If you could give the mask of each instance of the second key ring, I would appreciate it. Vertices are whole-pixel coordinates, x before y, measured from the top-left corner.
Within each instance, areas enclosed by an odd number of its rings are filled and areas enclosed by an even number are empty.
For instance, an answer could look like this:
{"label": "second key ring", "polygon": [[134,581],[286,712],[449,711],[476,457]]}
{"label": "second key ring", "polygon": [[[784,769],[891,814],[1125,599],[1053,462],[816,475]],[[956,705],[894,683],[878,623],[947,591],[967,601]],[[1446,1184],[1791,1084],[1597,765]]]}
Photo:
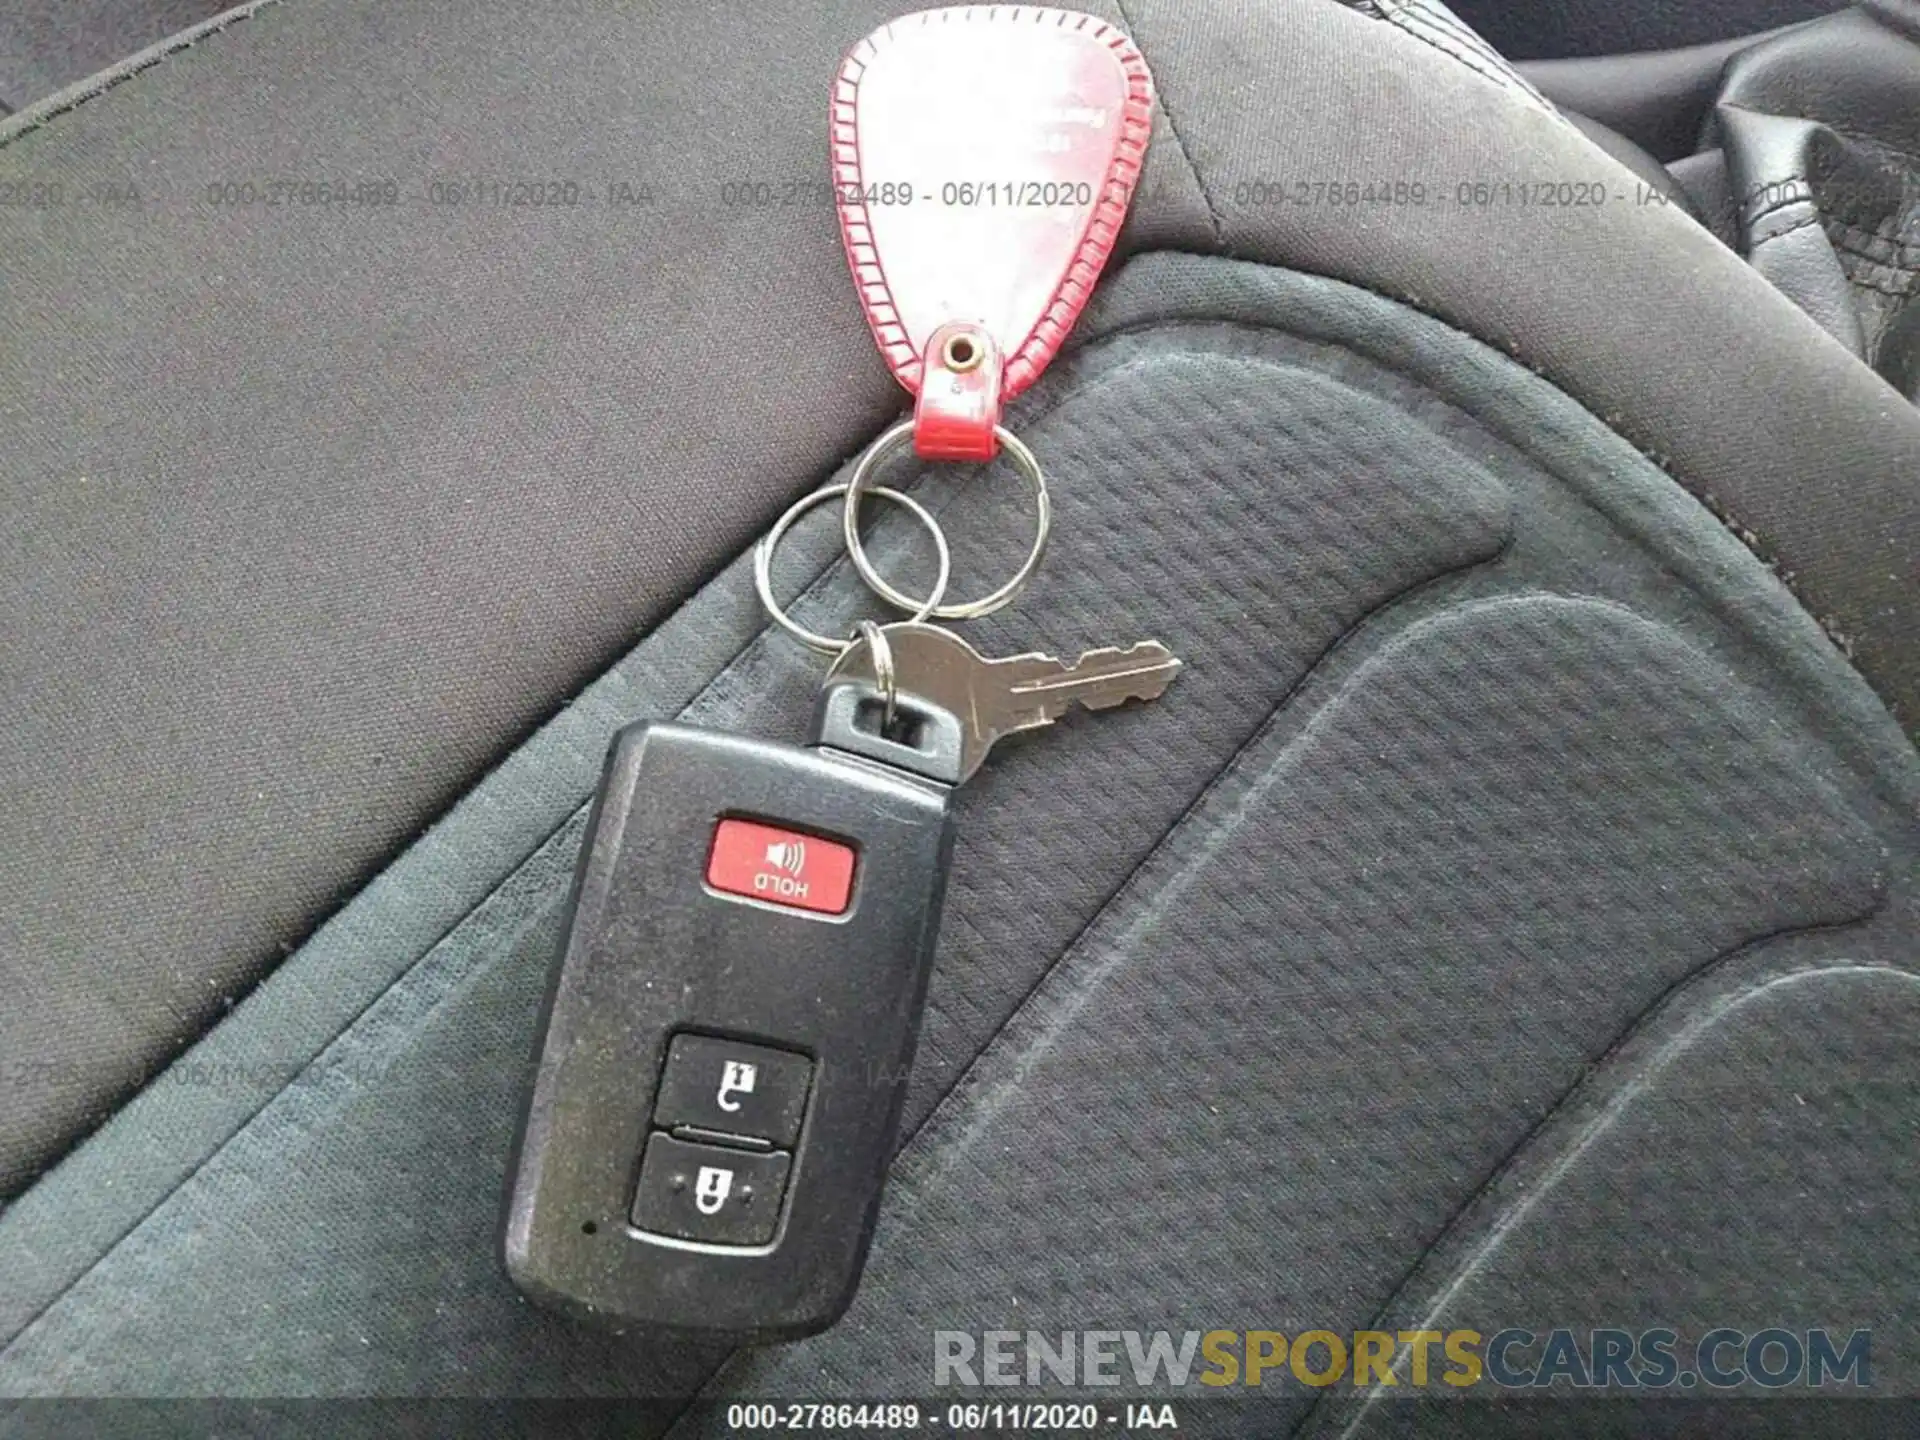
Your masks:
{"label": "second key ring", "polygon": [[[770,618],[800,642],[816,652],[838,656],[856,642],[827,636],[801,626],[777,603],[772,590],[772,560],[774,552],[792,525],[813,506],[851,492],[850,482],[827,485],[801,498],[786,510],[755,547],[753,556],[754,584],[759,597]],[[913,497],[884,487],[874,487],[866,492],[887,499],[907,509],[933,537],[939,563],[933,590],[924,602],[905,601],[915,622],[940,614],[938,602],[943,598],[950,578],[951,554],[943,531],[935,517]]]}
{"label": "second key ring", "polygon": [[959,621],[975,619],[997,611],[1013,600],[1028,582],[1044,555],[1051,528],[1051,506],[1045,476],[1030,449],[1009,431],[996,425],[995,436],[1034,489],[1036,506],[1036,526],[1033,544],[1024,562],[1005,584],[976,600],[945,605],[933,603],[943,597],[938,591],[924,603],[896,589],[874,568],[861,543],[858,525],[860,500],[867,494],[891,494],[869,484],[878,466],[913,438],[914,421],[903,420],[881,435],[861,457],[844,488],[843,537],[852,565],[872,590],[890,604],[914,614],[914,618]]}

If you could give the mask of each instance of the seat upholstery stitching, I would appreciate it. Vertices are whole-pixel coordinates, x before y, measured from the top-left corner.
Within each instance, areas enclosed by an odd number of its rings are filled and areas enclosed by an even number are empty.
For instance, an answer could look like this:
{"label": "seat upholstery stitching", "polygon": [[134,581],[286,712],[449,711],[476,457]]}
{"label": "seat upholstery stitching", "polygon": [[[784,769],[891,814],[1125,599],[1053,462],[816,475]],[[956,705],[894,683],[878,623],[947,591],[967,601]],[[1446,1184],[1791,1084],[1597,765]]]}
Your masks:
{"label": "seat upholstery stitching", "polygon": [[[1681,996],[1711,985],[1716,977],[1776,944],[1817,936],[1845,934],[1871,922],[1885,910],[1889,899],[1885,890],[1867,912],[1841,922],[1790,926],[1749,939],[1718,954],[1699,967],[1680,976],[1635,1014],[1604,1049],[1495,1163],[1403,1271],[1370,1321],[1370,1328],[1387,1328],[1402,1300],[1434,1257],[1443,1253],[1449,1242],[1466,1234],[1477,1212],[1495,1199],[1511,1177],[1522,1173],[1539,1148],[1547,1145],[1566,1116],[1577,1115],[1579,1103],[1601,1085],[1614,1060],[1659,1027]],[[1727,1009],[1709,1013],[1706,1024],[1671,1037],[1654,1052],[1657,1074],[1754,992],[1743,992]],[[1323,1396],[1316,1399],[1289,1434],[1306,1435],[1334,1403]],[[1920,980],[1920,974],[1895,965],[1863,967]],[[1534,1197],[1523,1192],[1509,1201],[1509,1208],[1528,1209]],[[1576,1131],[1572,1143],[1557,1153],[1579,1156],[1581,1135]],[[1357,1413],[1363,1413],[1381,1388],[1377,1383]],[[1357,1419],[1341,1431],[1342,1437],[1354,1434],[1359,1427]],[[1421,1317],[1422,1322],[1442,1313],[1437,1307]],[[1823,973],[1817,966],[1801,973]]]}
{"label": "seat upholstery stitching", "polygon": [[1385,0],[1380,11],[1383,18],[1407,35],[1439,51],[1467,69],[1524,98],[1551,114],[1558,113],[1542,94],[1479,36],[1449,11],[1433,8],[1414,0]]}
{"label": "seat upholstery stitching", "polygon": [[225,12],[127,60],[104,73],[96,86],[92,79],[81,83],[84,88],[65,101],[27,107],[11,119],[11,133],[0,133],[0,150],[49,126],[53,120],[66,116],[206,39],[226,31],[280,0],[254,0],[248,4]]}
{"label": "seat upholstery stitching", "polygon": [[[1181,133],[1165,86],[1156,79],[1154,88],[1159,105],[1167,120],[1167,128],[1177,150],[1192,176],[1208,214],[1214,244],[1225,251],[1224,220]],[[1122,20],[1144,55],[1146,46],[1128,13],[1125,0],[1114,0]]]}

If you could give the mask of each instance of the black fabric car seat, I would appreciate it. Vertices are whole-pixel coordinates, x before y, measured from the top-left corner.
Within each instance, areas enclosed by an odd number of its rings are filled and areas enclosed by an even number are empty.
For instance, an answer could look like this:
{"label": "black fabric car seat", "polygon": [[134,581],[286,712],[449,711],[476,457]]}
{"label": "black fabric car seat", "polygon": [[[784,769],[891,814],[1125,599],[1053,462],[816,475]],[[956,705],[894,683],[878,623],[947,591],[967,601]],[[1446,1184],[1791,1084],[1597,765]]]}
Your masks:
{"label": "black fabric car seat", "polygon": [[[1729,250],[1598,149],[1440,6],[1131,2],[1102,12],[1142,44],[1159,86],[1155,139],[1125,248],[1066,352],[1012,414],[1054,479],[1057,540],[1031,592],[969,634],[987,652],[1163,638],[1188,664],[1166,699],[1009,743],[966,790],[938,967],[873,1260],[849,1319],[816,1340],[763,1352],[592,1331],[527,1306],[501,1275],[492,1234],[539,1001],[599,755],[618,724],[666,715],[797,739],[818,668],[765,624],[738,556],[789,500],[829,476],[902,408],[859,315],[829,212],[798,202],[824,174],[827,78],[888,6],[389,7],[355,0],[250,4],[0,128],[0,184],[41,200],[3,209],[0,667],[9,699],[1,870],[0,1395],[650,1397],[658,1429],[693,1395],[923,1393],[933,1330],[1044,1329],[1892,1326],[1920,1280],[1915,853],[1920,849],[1920,412]],[[954,535],[963,590],[1022,552],[1022,519],[1003,476],[914,478]],[[1262,1425],[1376,1434],[1400,1423],[1390,1393],[1275,1394]],[[783,580],[805,614],[838,622],[861,593],[821,532]],[[1920,1384],[1909,1343],[1888,1329],[1873,1357],[1882,1392]],[[574,183],[596,203],[491,203],[531,181]],[[915,536],[881,517],[875,553],[910,574]],[[1337,207],[1314,182],[1421,186]],[[1585,198],[1544,207],[1515,198],[1535,180]],[[318,197],[391,179],[392,204]]]}

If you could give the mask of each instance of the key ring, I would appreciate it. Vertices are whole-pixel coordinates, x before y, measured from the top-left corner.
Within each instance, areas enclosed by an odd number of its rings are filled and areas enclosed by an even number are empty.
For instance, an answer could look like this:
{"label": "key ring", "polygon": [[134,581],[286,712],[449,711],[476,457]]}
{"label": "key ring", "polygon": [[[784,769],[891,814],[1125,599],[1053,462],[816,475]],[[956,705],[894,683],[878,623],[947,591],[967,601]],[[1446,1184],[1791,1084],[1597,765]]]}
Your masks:
{"label": "key ring", "polygon": [[1044,555],[1051,527],[1050,499],[1044,475],[1030,449],[1007,429],[996,425],[995,436],[1034,488],[1037,519],[1035,537],[1027,559],[1004,585],[975,601],[944,605],[929,603],[944,597],[939,591],[924,604],[896,589],[875,570],[861,543],[858,528],[859,501],[867,494],[888,493],[868,484],[878,464],[911,440],[914,427],[913,420],[903,420],[881,435],[861,457],[844,489],[843,537],[850,558],[857,572],[873,591],[895,607],[914,613],[914,620],[971,620],[1004,608],[1025,586]]}
{"label": "key ring", "polygon": [[855,639],[866,643],[873,664],[875,681],[882,694],[883,707],[881,728],[883,733],[891,730],[895,717],[897,698],[897,676],[891,645],[883,627],[871,619],[863,619],[855,626]]}
{"label": "key ring", "polygon": [[[777,604],[772,592],[771,566],[773,553],[792,525],[811,508],[829,499],[849,493],[851,482],[826,485],[790,505],[754,549],[754,584],[762,604],[775,623],[815,652],[840,656],[853,646],[853,641],[832,638],[799,625]],[[938,602],[943,598],[950,578],[951,555],[944,533],[936,519],[918,501],[896,490],[876,486],[865,492],[895,502],[913,514],[933,537],[938,557],[938,570],[933,590],[924,603],[906,602],[914,621],[922,621],[938,613]]]}

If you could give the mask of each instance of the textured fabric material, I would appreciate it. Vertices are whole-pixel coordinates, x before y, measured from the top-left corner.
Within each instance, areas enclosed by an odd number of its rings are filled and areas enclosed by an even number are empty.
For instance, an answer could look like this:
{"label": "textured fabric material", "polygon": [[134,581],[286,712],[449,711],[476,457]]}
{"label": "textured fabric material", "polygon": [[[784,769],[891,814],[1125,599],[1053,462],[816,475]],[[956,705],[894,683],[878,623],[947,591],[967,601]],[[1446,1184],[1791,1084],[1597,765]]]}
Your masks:
{"label": "textured fabric material", "polygon": [[[1368,1317],[1534,1127],[1662,994],[1734,949],[1845,941],[1856,958],[1911,961],[1917,768],[1906,740],[1789,596],[1697,503],[1551,387],[1442,324],[1334,282],[1179,256],[1131,264],[1015,418],[1055,476],[1061,527],[1043,579],[1003,618],[1004,636],[1064,645],[1158,633],[1190,666],[1160,703],[1071,721],[1004,747],[970,786],[903,1156],[854,1316],[826,1337],[742,1363],[721,1385],[806,1394],[924,1388],[931,1324],[1161,1322],[1173,1303],[1255,1324],[1309,1312]],[[157,1086],[0,1218],[0,1271],[22,1278],[7,1311],[0,1393],[678,1394],[702,1383],[721,1352],[582,1330],[520,1302],[498,1271],[492,1235],[541,987],[557,933],[590,772],[584,731],[567,715],[332,924]],[[737,564],[580,702],[595,726],[663,711],[788,736],[802,730],[816,666],[757,622]],[[524,830],[501,804],[546,770],[559,829],[438,944],[374,964],[415,892],[466,892]],[[1017,557],[1026,536],[1017,484],[1002,475],[922,487],[954,531],[965,588]],[[359,1017],[309,1032],[316,1062],[249,1101],[189,1077],[259,1034],[284,1044],[330,979]],[[835,562],[798,602],[803,617],[840,623],[859,587]],[[913,574],[917,536],[884,520],[877,551],[890,571]]]}
{"label": "textured fabric material", "polygon": [[[990,782],[966,786],[956,798],[957,834],[947,902],[963,919],[946,930],[907,1102],[907,1124],[921,1120],[1057,956],[1315,661],[1369,614],[1405,590],[1494,557],[1508,539],[1507,493],[1472,462],[1435,465],[1429,429],[1357,406],[1345,387],[1259,358],[1177,353],[1145,363],[1139,343],[1122,339],[1077,363],[1073,401],[1043,412],[1033,439],[1057,478],[1056,532],[1044,569],[1019,604],[966,630],[986,654],[1015,654],[1039,641],[1061,654],[1154,636],[1183,656],[1223,658],[1184,672],[1179,702],[1120,717],[1069,714],[1042,743],[1009,743],[996,758]],[[993,486],[969,485],[941,515],[964,552],[956,562],[956,594],[979,594],[1019,556],[1032,524],[1011,477]],[[781,666],[786,682],[771,696],[763,669],[738,666],[689,710],[688,719],[724,728],[753,728],[767,712],[804,715],[816,676],[805,667]],[[1272,396],[1284,387],[1290,400],[1278,414]],[[1215,343],[1234,350],[1231,331]]]}
{"label": "textured fabric material", "polygon": [[[1920,975],[1847,963],[1843,948],[1828,959],[1785,970],[1749,956],[1684,992],[1570,1102],[1429,1262],[1408,1292],[1430,1307],[1389,1317],[1407,1328],[1453,1325],[1474,1314],[1494,1314],[1517,1326],[1592,1328],[1638,1319],[1697,1337],[1718,1325],[1755,1333],[1772,1327],[1874,1326],[1873,1366],[1895,1386],[1920,1373],[1920,1360],[1895,1299],[1920,1289],[1920,1164],[1910,1097],[1920,1085]],[[1351,1413],[1331,1413],[1324,1433],[1394,1434],[1393,1399],[1383,1391],[1329,1411],[1368,1413],[1353,1430]]]}
{"label": "textured fabric material", "polygon": [[1522,94],[1544,110],[1551,107],[1509,61],[1439,0],[1369,0],[1366,11],[1397,26],[1408,34],[1434,47],[1482,77]]}
{"label": "textured fabric material", "polygon": [[[218,1017],[383,863],[900,405],[857,310],[829,215],[804,200],[825,177],[823,93],[842,49],[900,5],[572,6],[289,0],[234,13],[186,44],[51,100],[0,129],[0,181],[58,184],[62,204],[0,208],[1,287],[0,448],[0,655],[12,720],[0,782],[0,1056],[0,1194],[11,1194]],[[1129,3],[1123,16],[1155,67],[1162,106],[1127,245],[1225,251],[1339,276],[1413,301],[1541,368],[1755,534],[1890,702],[1920,695],[1914,567],[1920,422],[1778,294],[1676,213],[1631,204],[1631,179],[1527,95],[1433,41],[1330,1]],[[1630,198],[1588,210],[1275,204],[1271,182],[1422,182],[1439,196],[1487,175],[1491,155],[1503,176],[1602,181]],[[406,197],[392,206],[310,201],[314,187],[393,178]],[[595,204],[494,204],[530,181],[577,182]],[[131,181],[137,208],[97,195]],[[648,203],[608,204],[617,181]]]}
{"label": "textured fabric material", "polygon": [[[1920,655],[1898,659],[1907,635],[1919,634],[1920,491],[1903,479],[1920,467],[1920,414],[1889,404],[1889,390],[1797,310],[1791,318],[1774,308],[1782,297],[1750,270],[1736,280],[1723,247],[1670,207],[1637,205],[1629,174],[1565,124],[1534,112],[1514,113],[1495,173],[1600,181],[1608,198],[1598,205],[1532,210],[1495,185],[1487,204],[1458,202],[1460,180],[1488,180],[1487,149],[1470,142],[1486,92],[1452,83],[1425,91],[1416,59],[1398,49],[1363,82],[1290,49],[1284,60],[1218,24],[1204,6],[1129,7],[1187,154],[1204,184],[1222,247],[1241,257],[1291,264],[1369,285],[1455,321],[1550,376],[1738,522],[1793,581],[1806,604],[1842,635],[1898,713],[1910,686],[1920,696]],[[1411,225],[1431,242],[1409,251],[1389,204],[1332,215],[1328,205],[1274,204],[1258,181],[1304,173],[1336,179],[1423,179],[1447,198],[1436,207],[1414,207]],[[1299,129],[1283,136],[1240,97],[1262,90],[1264,64],[1285,68],[1289,104],[1326,127],[1303,159]],[[1412,108],[1398,123],[1382,118],[1385,96],[1405,94]],[[1715,454],[1733,426],[1745,437],[1739,463]],[[1354,32],[1355,54],[1383,46]],[[1391,28],[1350,14],[1347,24]]]}
{"label": "textured fabric material", "polygon": [[204,21],[228,7],[219,0],[16,0],[0,11],[0,107],[17,111]]}

